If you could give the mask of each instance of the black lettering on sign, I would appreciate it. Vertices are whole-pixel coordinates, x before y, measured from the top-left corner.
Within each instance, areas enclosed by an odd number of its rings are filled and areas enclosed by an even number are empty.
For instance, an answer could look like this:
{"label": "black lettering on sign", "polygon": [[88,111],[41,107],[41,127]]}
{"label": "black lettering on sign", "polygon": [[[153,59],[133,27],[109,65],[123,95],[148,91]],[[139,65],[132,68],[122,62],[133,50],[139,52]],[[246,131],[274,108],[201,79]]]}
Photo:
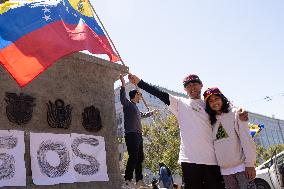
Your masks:
{"label": "black lettering on sign", "polygon": [[79,148],[79,145],[83,143],[88,144],[95,147],[99,145],[99,141],[98,140],[94,138],[84,137],[75,138],[71,146],[73,153],[77,156],[81,158],[90,162],[90,165],[82,164],[76,164],[74,167],[75,171],[80,174],[83,175],[93,175],[99,171],[100,164],[99,163],[96,159],[95,157],[88,155],[82,153]]}
{"label": "black lettering on sign", "polygon": [[[70,158],[69,154],[68,149],[64,143],[62,142],[54,142],[50,140],[46,140],[48,141],[44,141],[41,143],[37,152],[37,157],[39,165],[41,172],[51,178],[54,178],[59,177],[66,173],[68,171],[70,163]],[[49,151],[53,151],[57,153],[59,157],[60,161],[59,165],[55,167],[49,164],[46,158],[46,153]]]}
{"label": "black lettering on sign", "polygon": [[[0,156],[0,160],[2,163],[0,166],[0,181],[3,180],[7,180],[13,178],[15,174],[15,159],[13,156],[6,153],[1,153]],[[16,147],[17,143],[17,138],[12,136],[1,136],[0,139],[0,148],[9,149]]]}

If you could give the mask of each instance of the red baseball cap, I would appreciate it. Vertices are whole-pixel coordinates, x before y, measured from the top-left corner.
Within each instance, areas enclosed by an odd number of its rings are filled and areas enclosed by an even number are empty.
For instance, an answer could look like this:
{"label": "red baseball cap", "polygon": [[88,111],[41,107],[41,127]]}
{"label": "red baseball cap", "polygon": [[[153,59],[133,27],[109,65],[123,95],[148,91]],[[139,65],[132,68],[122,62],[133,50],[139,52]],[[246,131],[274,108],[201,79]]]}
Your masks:
{"label": "red baseball cap", "polygon": [[216,87],[211,87],[213,88],[209,88],[203,93],[204,101],[206,102],[211,95],[220,95],[223,93]]}
{"label": "red baseball cap", "polygon": [[185,87],[190,83],[198,83],[202,84],[201,80],[200,79],[197,75],[193,74],[189,74],[191,75],[186,76],[183,81],[184,88]]}

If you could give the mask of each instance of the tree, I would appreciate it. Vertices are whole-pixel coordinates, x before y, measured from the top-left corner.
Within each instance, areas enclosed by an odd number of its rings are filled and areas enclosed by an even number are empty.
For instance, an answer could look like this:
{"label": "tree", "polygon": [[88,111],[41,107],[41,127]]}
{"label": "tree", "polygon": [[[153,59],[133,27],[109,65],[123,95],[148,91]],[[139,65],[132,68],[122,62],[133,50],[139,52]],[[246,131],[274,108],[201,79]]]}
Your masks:
{"label": "tree", "polygon": [[256,148],[256,155],[257,153],[256,160],[256,166],[260,165],[260,164],[266,160],[267,154],[266,156],[266,151],[267,151],[263,146],[257,145]]}
{"label": "tree", "polygon": [[284,144],[276,144],[271,146],[267,149],[266,149],[263,147],[258,145],[257,148],[257,165],[258,165],[267,160],[271,158],[274,152],[279,153],[284,150]]}
{"label": "tree", "polygon": [[158,172],[158,163],[161,162],[165,163],[169,167],[173,174],[177,174],[181,175],[181,169],[178,163],[178,159],[180,142],[179,129],[176,117],[173,115],[169,115],[166,117],[161,117],[160,115],[154,117],[154,122],[150,124],[144,124],[143,127],[144,146],[145,158],[144,163],[144,167],[151,170],[154,174]]}
{"label": "tree", "polygon": [[267,150],[268,155],[271,157],[275,151],[277,155],[278,152],[279,153],[284,150],[284,144],[278,144],[270,146]]}

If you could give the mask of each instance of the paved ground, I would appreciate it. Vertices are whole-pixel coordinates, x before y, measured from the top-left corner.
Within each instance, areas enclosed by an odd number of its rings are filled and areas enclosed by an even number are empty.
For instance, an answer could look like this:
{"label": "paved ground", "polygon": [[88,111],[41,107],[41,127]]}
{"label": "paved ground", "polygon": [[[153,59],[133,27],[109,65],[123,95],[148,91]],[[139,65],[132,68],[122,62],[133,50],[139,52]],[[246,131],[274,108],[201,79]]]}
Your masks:
{"label": "paved ground", "polygon": [[135,188],[122,186],[122,189],[151,189],[151,186],[147,187],[143,187]]}

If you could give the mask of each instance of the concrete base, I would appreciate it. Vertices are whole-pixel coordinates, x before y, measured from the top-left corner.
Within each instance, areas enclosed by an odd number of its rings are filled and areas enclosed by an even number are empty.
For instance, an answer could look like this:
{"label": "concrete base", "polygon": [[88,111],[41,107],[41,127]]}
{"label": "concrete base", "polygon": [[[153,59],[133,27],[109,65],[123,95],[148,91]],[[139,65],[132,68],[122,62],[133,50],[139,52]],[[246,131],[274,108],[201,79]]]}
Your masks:
{"label": "concrete base", "polygon": [[[76,188],[85,189],[89,188],[96,189],[120,189],[122,183],[119,169],[118,152],[118,144],[116,135],[117,129],[115,115],[114,90],[114,82],[118,79],[121,72],[125,72],[127,68],[124,66],[106,61],[92,56],[81,53],[76,53],[62,59],[49,68],[25,88],[20,88],[10,75],[1,67],[0,71],[1,75],[0,80],[0,115],[0,130],[21,130],[25,131],[25,140],[26,150],[25,158],[27,173],[27,187],[6,187],[9,188],[42,188],[57,189],[62,188],[67,189]],[[108,175],[110,180],[109,182],[95,182],[67,184],[60,184],[52,186],[37,186],[33,184],[31,177],[32,176],[30,159],[29,136],[29,132],[62,133],[79,133],[91,135],[102,136],[105,138],[106,148],[106,153]],[[18,125],[9,121],[6,115],[6,111],[5,92],[10,92],[18,94],[23,93],[36,98],[35,102],[36,106],[33,109],[33,116],[30,122],[24,125]],[[47,104],[49,100],[53,102],[57,99],[63,99],[65,104],[69,104],[73,107],[72,114],[72,121],[69,129],[51,128],[47,122]],[[102,121],[103,128],[98,132],[87,132],[82,125],[82,113],[84,108],[93,105],[99,109]]]}

